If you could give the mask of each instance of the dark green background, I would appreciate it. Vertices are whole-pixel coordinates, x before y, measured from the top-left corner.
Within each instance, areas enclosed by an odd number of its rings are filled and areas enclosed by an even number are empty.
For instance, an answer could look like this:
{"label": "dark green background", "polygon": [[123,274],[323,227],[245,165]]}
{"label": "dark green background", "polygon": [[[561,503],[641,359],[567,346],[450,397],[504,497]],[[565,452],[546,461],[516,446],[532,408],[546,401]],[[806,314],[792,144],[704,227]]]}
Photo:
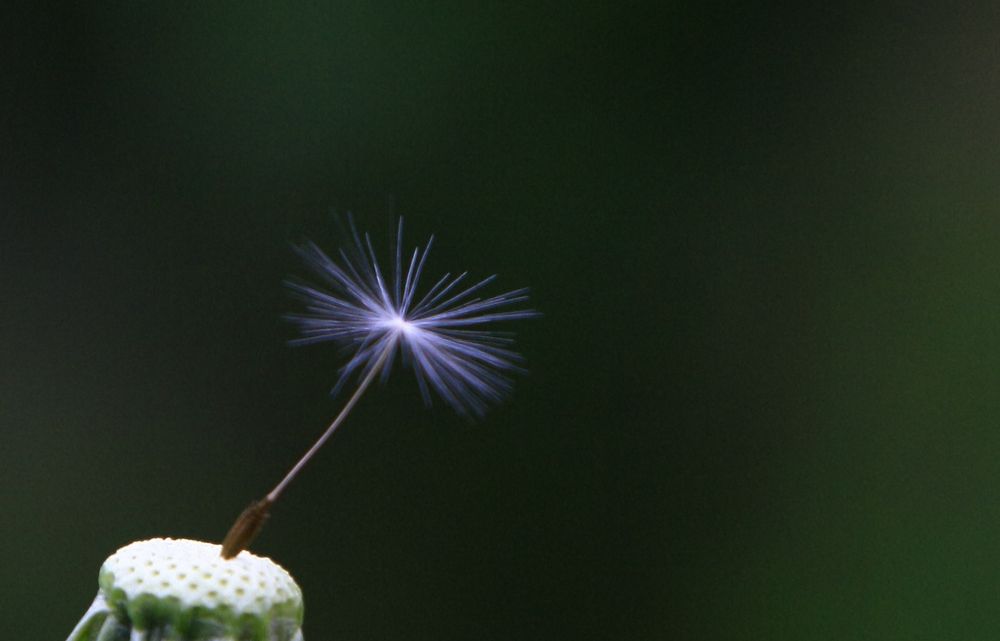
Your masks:
{"label": "dark green background", "polygon": [[301,273],[288,244],[305,236],[335,247],[331,210],[353,210],[384,248],[396,214],[405,214],[412,243],[437,233],[429,271],[498,272],[500,288],[527,285],[544,317],[516,328],[531,371],[506,404],[472,425],[440,406],[424,409],[408,372],[366,396],[339,435],[289,490],[255,548],[286,566],[305,589],[307,639],[988,639],[1000,635],[1000,150],[1000,12],[990,3],[938,9],[885,5],[817,10],[714,7],[695,2],[660,6],[457,4],[408,5],[128,4],[71,10],[50,6],[2,16],[0,95],[0,605],[10,638],[63,639],[93,596],[101,560],[131,540],[166,535],[218,540],[246,502],[266,492],[339,407],[327,394],[341,360],[333,347],[290,349],[283,278]]}

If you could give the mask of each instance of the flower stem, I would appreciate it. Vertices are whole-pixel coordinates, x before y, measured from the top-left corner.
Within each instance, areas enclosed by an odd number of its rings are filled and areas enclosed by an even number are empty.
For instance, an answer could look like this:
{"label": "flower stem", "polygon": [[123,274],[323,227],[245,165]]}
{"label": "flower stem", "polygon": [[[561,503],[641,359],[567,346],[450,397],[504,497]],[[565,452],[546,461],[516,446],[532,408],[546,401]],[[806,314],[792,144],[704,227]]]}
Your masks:
{"label": "flower stem", "polygon": [[231,559],[247,548],[259,532],[268,516],[271,505],[275,502],[286,487],[337,429],[381,370],[395,347],[394,343],[383,350],[379,357],[362,380],[356,390],[339,413],[323,433],[274,488],[262,499],[251,503],[238,517],[223,540],[221,555],[224,559]]}

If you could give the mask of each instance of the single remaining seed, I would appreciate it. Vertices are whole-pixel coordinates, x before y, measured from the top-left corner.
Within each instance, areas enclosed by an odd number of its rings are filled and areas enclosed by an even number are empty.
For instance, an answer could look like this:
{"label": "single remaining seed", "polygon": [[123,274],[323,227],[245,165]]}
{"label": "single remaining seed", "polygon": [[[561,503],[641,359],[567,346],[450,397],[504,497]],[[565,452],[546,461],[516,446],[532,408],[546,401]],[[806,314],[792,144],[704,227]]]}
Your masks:
{"label": "single remaining seed", "polygon": [[408,258],[403,255],[402,237],[403,221],[400,217],[390,268],[383,273],[368,234],[361,236],[350,219],[353,247],[342,248],[336,261],[310,242],[298,248],[299,254],[325,283],[323,287],[297,282],[287,283],[293,294],[305,302],[306,312],[287,317],[299,326],[302,336],[294,342],[300,344],[333,341],[353,349],[353,355],[341,371],[335,392],[354,376],[359,378],[358,386],[323,433],[264,499],[251,503],[238,517],[223,541],[221,557],[229,559],[248,547],[260,531],[272,505],[288,485],[341,424],[370,385],[379,377],[386,379],[398,355],[413,368],[424,400],[429,405],[431,389],[462,415],[479,416],[509,391],[508,372],[520,371],[520,356],[510,348],[511,338],[481,327],[495,322],[536,317],[538,312],[516,308],[527,301],[527,289],[519,289],[480,299],[480,291],[495,279],[493,275],[470,285],[464,282],[466,274],[446,274],[422,294],[417,293],[433,236],[423,248],[416,248]]}

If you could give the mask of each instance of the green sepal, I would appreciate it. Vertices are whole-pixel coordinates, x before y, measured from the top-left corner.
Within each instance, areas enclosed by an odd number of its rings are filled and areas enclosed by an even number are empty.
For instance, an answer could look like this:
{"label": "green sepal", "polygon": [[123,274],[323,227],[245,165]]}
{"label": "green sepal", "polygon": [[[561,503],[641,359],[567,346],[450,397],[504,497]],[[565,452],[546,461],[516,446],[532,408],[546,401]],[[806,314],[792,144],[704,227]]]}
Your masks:
{"label": "green sepal", "polygon": [[85,621],[73,632],[67,641],[95,641],[98,637],[99,633],[109,614],[106,610],[94,614]]}
{"label": "green sepal", "polygon": [[95,640],[96,641],[130,641],[131,634],[128,626],[122,623],[114,615],[109,615],[105,620]]}

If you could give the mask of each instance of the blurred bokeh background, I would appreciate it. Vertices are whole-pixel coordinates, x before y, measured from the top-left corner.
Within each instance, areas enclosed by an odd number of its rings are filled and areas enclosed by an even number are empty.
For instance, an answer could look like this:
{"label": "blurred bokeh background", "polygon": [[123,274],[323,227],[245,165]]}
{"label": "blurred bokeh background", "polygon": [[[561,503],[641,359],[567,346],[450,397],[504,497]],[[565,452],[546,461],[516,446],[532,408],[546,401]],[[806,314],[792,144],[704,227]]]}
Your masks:
{"label": "blurred bokeh background", "polygon": [[658,5],[369,4],[159,3],[4,10],[0,81],[0,609],[22,639],[63,639],[94,596],[99,563],[118,546],[155,535],[218,540],[245,504],[268,490],[340,407],[328,394],[341,359],[334,347],[290,348],[283,278],[302,272],[288,245],[307,236],[332,249],[339,242],[331,212],[352,210],[383,248],[400,213],[411,242],[438,235],[428,270],[499,274],[499,288],[527,285],[544,317],[516,327],[530,370],[507,403],[472,425],[439,404],[425,410],[409,374],[366,396],[344,428],[289,490],[254,548],[288,567],[306,591],[306,639],[980,639],[1000,634],[1000,146],[1000,9],[985,1],[956,7],[722,8],[693,2]]}

